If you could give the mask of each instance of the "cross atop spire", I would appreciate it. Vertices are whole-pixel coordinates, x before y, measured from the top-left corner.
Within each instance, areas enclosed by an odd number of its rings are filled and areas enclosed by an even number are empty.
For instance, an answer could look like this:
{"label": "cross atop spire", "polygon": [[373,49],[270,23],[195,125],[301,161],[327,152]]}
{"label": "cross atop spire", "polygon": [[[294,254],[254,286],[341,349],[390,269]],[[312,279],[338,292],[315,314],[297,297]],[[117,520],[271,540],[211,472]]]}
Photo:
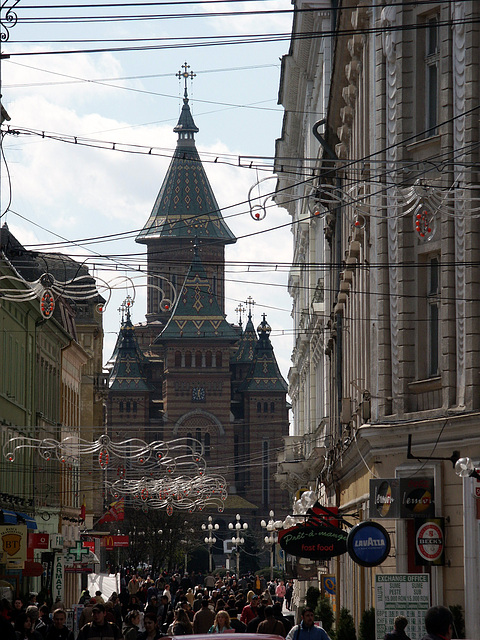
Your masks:
{"label": "cross atop spire", "polygon": [[251,296],[249,296],[245,303],[248,309],[248,315],[250,319],[252,316],[252,312],[253,308],[256,303],[255,302]]}
{"label": "cross atop spire", "polygon": [[238,314],[239,321],[239,326],[242,326],[242,318],[243,314],[246,310],[246,308],[241,304],[243,303],[239,303],[239,304],[235,310]]}
{"label": "cross atop spire", "polygon": [[187,82],[188,78],[192,79],[197,76],[196,75],[193,71],[188,71],[189,68],[190,70],[190,65],[188,65],[186,61],[182,66],[182,67],[176,75],[179,79],[184,78],[184,97],[187,98]]}
{"label": "cross atop spire", "polygon": [[125,299],[120,306],[118,310],[121,314],[121,324],[123,325],[125,321],[126,320],[130,320],[130,310],[133,305],[134,301],[130,295],[127,295]]}

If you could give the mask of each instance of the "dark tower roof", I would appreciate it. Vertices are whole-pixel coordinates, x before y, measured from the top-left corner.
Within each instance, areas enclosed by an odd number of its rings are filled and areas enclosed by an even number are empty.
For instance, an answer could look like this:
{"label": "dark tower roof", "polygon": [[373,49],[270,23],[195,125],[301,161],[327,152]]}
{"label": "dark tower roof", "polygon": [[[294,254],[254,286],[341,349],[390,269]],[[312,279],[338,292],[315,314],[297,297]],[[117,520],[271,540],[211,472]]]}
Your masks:
{"label": "dark tower roof", "polygon": [[137,237],[136,242],[147,244],[159,239],[197,238],[202,241],[209,240],[218,241],[224,244],[236,243],[236,239],[224,221],[195,145],[194,134],[199,130],[195,124],[190,109],[186,87],[182,110],[174,131],[178,133],[177,145],[168,170],[147,223]]}
{"label": "dark tower roof", "polygon": [[245,329],[241,335],[237,350],[232,357],[232,363],[237,364],[249,364],[253,362],[257,337],[250,312],[248,316],[247,325],[246,323]]}
{"label": "dark tower roof", "polygon": [[266,321],[265,313],[263,319],[257,329],[259,336],[256,344],[253,363],[244,381],[237,390],[241,392],[250,391],[277,391],[288,392],[288,387],[280,372],[269,336],[271,332],[271,328]]}
{"label": "dark tower roof", "polygon": [[130,308],[127,306],[126,318],[121,327],[114,354],[115,358],[113,368],[109,378],[110,386],[110,390],[117,391],[151,391],[151,386],[146,382],[146,377],[143,373],[143,368],[146,360],[138,344],[135,334],[135,330],[130,318]]}
{"label": "dark tower roof", "polygon": [[202,263],[198,255],[198,250],[195,246],[195,254],[185,281],[170,318],[162,333],[156,338],[155,343],[161,343],[173,340],[199,339],[237,341],[238,335],[235,329],[226,321],[216,298],[212,290]]}

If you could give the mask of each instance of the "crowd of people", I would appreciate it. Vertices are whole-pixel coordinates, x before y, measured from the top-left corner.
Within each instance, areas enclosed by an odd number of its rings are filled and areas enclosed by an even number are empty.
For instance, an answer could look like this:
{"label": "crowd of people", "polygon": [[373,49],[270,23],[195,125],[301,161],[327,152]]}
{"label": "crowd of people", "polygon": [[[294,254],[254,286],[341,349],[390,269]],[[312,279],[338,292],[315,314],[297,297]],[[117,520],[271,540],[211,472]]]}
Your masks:
{"label": "crowd of people", "polygon": [[[276,635],[291,640],[331,640],[323,628],[314,625],[314,611],[308,607],[303,609],[299,624],[293,625],[293,616],[284,614],[284,604],[289,608],[288,592],[291,585],[280,580],[267,582],[259,576],[247,576],[238,580],[227,573],[224,578],[210,574],[200,583],[190,576],[168,576],[164,574],[155,580],[150,577],[143,579],[135,573],[122,576],[120,594],[115,592],[105,601],[100,590],[92,596],[87,589],[82,592],[79,603],[84,605],[79,621],[79,632],[77,640],[157,640],[165,636],[228,633],[248,633]],[[74,635],[66,626],[67,615],[64,604],[57,600],[52,607],[36,602],[36,594],[31,594],[27,604],[17,597],[12,604],[4,598],[0,602],[0,640],[74,640]],[[422,640],[451,640],[453,633],[453,618],[450,610],[443,607],[431,607],[426,614],[425,625],[427,633]],[[398,616],[394,622],[394,629],[385,635],[385,640],[409,640],[405,630],[409,621],[403,616]]]}
{"label": "crowd of people", "polygon": [[20,597],[15,599],[12,606],[8,600],[2,599],[0,606],[0,640],[74,640],[74,634],[66,627],[67,615],[64,604],[58,601],[51,608],[44,604],[40,606],[35,599],[37,594],[31,594],[26,605]]}
{"label": "crowd of people", "polygon": [[214,633],[272,633],[286,637],[293,624],[282,612],[284,604],[291,606],[292,583],[285,585],[283,580],[267,581],[261,576],[245,576],[239,579],[227,573],[224,578],[210,574],[204,577],[199,574],[181,576],[177,574],[171,576],[164,574],[155,579],[150,576],[144,578],[133,572],[122,576],[120,593],[114,592],[105,603],[99,591],[93,596],[86,590],[81,594],[80,602],[85,605],[79,622],[80,630],[78,640],[91,640],[97,637],[130,640],[155,640],[166,635],[171,636]]}
{"label": "crowd of people", "polygon": [[[90,594],[87,588],[81,592],[79,603],[84,606],[78,621],[79,634],[77,640],[111,639],[116,640],[154,640],[166,636],[213,633],[272,633],[285,637],[293,624],[282,612],[284,605],[290,606],[292,591],[292,583],[285,585],[283,580],[266,581],[263,577],[248,575],[239,579],[227,573],[223,578],[212,574],[170,575],[164,573],[154,580],[151,576],[143,577],[133,571],[122,572],[119,594],[115,591],[106,600],[100,591]],[[36,594],[32,594],[26,604],[19,598],[15,599],[12,606],[7,600],[2,601],[2,614],[0,618],[0,640],[73,640],[73,635],[66,625],[67,616],[64,604],[58,601],[51,607],[36,602]]]}

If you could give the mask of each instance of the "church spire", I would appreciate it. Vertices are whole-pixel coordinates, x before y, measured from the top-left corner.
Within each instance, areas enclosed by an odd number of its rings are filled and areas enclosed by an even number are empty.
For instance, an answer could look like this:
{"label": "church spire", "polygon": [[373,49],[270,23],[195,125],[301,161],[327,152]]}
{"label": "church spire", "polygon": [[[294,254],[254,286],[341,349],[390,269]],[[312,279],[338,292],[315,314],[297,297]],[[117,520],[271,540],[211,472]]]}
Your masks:
{"label": "church spire", "polygon": [[192,79],[197,75],[192,72],[194,71],[187,72],[190,67],[186,61],[182,67],[182,69],[176,75],[179,79],[184,78],[184,94],[182,110],[177,124],[173,131],[178,133],[178,146],[185,146],[194,145],[194,134],[198,132],[199,130],[194,121],[190,110],[187,87],[187,82],[188,78]]}
{"label": "church spire", "polygon": [[195,145],[194,134],[199,131],[194,122],[190,109],[186,84],[188,78],[195,77],[188,71],[189,67],[186,62],[183,66],[184,71],[179,71],[177,76],[185,79],[183,106],[177,125],[173,130],[178,133],[177,147],[147,223],[136,238],[136,242],[148,244],[167,239],[189,239],[198,238],[199,242],[211,241],[219,245],[235,243],[236,239],[224,220]]}

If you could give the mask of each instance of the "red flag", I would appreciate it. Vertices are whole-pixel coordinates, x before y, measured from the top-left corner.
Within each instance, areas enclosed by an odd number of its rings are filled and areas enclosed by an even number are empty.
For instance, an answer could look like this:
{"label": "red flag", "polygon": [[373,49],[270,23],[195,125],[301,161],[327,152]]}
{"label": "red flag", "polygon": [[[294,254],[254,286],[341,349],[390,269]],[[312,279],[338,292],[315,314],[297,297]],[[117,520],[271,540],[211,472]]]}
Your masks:
{"label": "red flag", "polygon": [[80,511],[80,519],[84,522],[85,522],[86,514],[86,507],[85,496],[83,496],[83,500]]}
{"label": "red flag", "polygon": [[111,503],[109,509],[98,521],[99,525],[107,522],[120,521],[124,520],[124,497],[115,502]]}

